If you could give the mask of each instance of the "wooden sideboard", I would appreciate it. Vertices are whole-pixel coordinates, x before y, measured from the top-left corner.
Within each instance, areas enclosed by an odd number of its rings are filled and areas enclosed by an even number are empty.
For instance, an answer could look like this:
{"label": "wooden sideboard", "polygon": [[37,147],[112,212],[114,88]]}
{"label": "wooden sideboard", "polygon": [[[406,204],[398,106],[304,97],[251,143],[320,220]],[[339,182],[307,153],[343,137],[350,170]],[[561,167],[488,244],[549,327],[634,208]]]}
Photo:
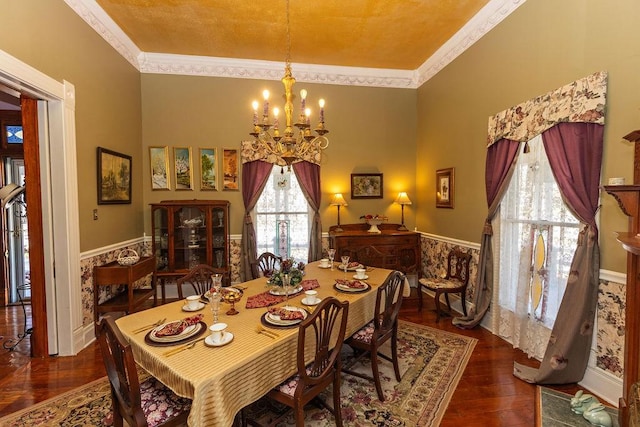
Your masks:
{"label": "wooden sideboard", "polygon": [[338,226],[332,226],[329,231],[330,246],[336,250],[335,259],[339,261],[341,256],[348,255],[351,261],[357,261],[365,265],[401,271],[406,274],[415,274],[419,276],[421,255],[420,244],[420,234],[415,232],[398,230],[401,224],[390,224],[384,223],[378,226],[380,233],[369,233],[369,225],[362,223],[356,224],[343,224],[339,227],[344,231],[337,231]]}
{"label": "wooden sideboard", "polygon": [[619,232],[617,239],[627,252],[626,306],[625,311],[625,335],[623,385],[623,394],[619,401],[619,422],[622,427],[630,426],[630,407],[633,403],[631,390],[633,385],[640,380],[640,247],[640,185],[622,185],[618,186],[605,186],[604,189],[616,199],[621,209],[629,218],[628,232]]}

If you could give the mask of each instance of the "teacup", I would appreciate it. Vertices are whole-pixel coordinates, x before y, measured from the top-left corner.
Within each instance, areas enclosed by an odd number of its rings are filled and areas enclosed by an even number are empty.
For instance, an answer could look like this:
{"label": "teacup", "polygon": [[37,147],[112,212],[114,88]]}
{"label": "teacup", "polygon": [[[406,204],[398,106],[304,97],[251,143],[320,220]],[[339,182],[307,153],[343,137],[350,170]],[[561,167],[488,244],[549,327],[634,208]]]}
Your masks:
{"label": "teacup", "polygon": [[225,323],[219,322],[221,323],[216,323],[209,327],[209,329],[211,333],[211,337],[212,341],[216,344],[218,344],[222,342],[224,338],[226,327],[227,329],[227,324]]}
{"label": "teacup", "polygon": [[355,270],[356,272],[356,278],[359,279],[364,279],[366,276],[366,269],[364,268],[359,268]]}
{"label": "teacup", "polygon": [[191,295],[186,298],[186,302],[188,309],[193,310],[197,310],[199,306],[199,304],[200,296],[196,295]]}
{"label": "teacup", "polygon": [[324,259],[320,259],[320,266],[323,267],[329,267],[329,260],[326,258],[322,258]]}
{"label": "teacup", "polygon": [[309,290],[305,291],[305,298],[308,304],[313,305],[311,304],[316,304],[317,302],[318,297],[317,296],[318,292],[315,290]]}

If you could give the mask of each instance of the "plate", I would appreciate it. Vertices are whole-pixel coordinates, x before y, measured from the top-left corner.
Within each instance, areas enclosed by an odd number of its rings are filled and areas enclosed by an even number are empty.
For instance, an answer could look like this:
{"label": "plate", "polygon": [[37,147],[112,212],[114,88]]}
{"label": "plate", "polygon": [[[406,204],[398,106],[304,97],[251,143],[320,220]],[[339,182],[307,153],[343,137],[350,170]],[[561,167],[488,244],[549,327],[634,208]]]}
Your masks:
{"label": "plate", "polygon": [[150,339],[155,342],[164,343],[170,342],[171,343],[189,338],[196,334],[199,330],[199,324],[187,326],[180,334],[168,336],[157,336],[156,333],[162,329],[166,325],[174,323],[181,323],[183,320],[177,320],[179,321],[169,322],[152,329],[149,335]]}
{"label": "plate", "polygon": [[[285,290],[281,288],[277,287],[275,287],[271,289],[270,288],[269,293],[272,295],[281,296],[285,296],[286,294]],[[296,294],[302,291],[303,288],[302,285],[298,285],[297,287],[290,290],[289,292],[289,296],[295,295]]]}
{"label": "plate", "polygon": [[310,304],[305,296],[301,301],[303,305],[312,306],[317,305],[322,301],[320,298],[316,298],[315,302]]}
{"label": "plate", "polygon": [[212,336],[210,335],[206,337],[204,341],[205,345],[212,347],[220,347],[225,345],[229,343],[234,339],[234,335],[232,333],[225,331],[223,336],[223,340],[221,342],[217,343],[212,340]]}
{"label": "plate", "polygon": [[291,311],[300,311],[303,315],[303,319],[291,320],[284,320],[280,318],[280,316],[273,314],[269,312],[265,313],[265,321],[273,325],[280,326],[288,326],[295,325],[299,323],[306,318],[308,314],[307,311],[301,308],[289,306],[285,306],[285,308]]}
{"label": "plate", "polygon": [[357,277],[357,275],[353,275],[354,280],[355,279],[362,280],[366,280],[370,277],[367,275],[365,275],[365,276],[361,278]]}
{"label": "plate", "polygon": [[331,263],[328,264],[330,265],[324,266],[323,266],[319,264],[318,267],[318,268],[325,269],[330,269],[331,267]]}
{"label": "plate", "polygon": [[[365,268],[364,265],[360,264],[350,267],[347,267],[347,271],[354,271],[357,269],[361,268]],[[341,263],[338,267],[339,270],[344,271],[344,265],[342,264]]]}
{"label": "plate", "polygon": [[[145,337],[145,342],[150,345],[155,346],[170,346],[178,344],[182,342],[190,340],[199,336],[207,330],[207,325],[201,321],[198,324],[190,326],[187,328],[180,334],[174,336],[164,337],[158,337],[154,335],[154,332],[159,330],[163,325],[157,327],[148,332]],[[173,323],[172,321],[167,323]]]}
{"label": "plate", "polygon": [[182,310],[186,312],[193,312],[198,311],[204,308],[205,306],[206,305],[202,302],[198,302],[198,306],[194,309],[191,309],[186,303],[182,308]]}
{"label": "plate", "polygon": [[362,288],[352,288],[348,286],[335,283],[334,286],[335,289],[341,292],[354,293],[364,292],[369,291],[370,287],[367,283],[363,282],[362,283],[366,286]]}

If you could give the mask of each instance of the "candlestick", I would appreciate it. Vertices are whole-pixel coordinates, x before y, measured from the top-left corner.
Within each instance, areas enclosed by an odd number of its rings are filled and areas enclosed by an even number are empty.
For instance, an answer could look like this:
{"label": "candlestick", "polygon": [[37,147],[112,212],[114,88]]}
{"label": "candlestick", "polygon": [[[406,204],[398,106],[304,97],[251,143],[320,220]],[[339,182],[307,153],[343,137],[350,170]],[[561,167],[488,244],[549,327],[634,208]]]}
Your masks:
{"label": "candlestick", "polygon": [[263,114],[265,117],[268,116],[269,103],[268,100],[269,96],[269,92],[268,90],[264,90],[263,92],[264,102]]}
{"label": "candlestick", "polygon": [[319,116],[319,121],[322,123],[324,123],[324,111],[325,101],[324,99],[320,99],[319,102],[320,109]]}
{"label": "candlestick", "polygon": [[253,120],[253,124],[254,126],[258,124],[258,116],[257,112],[259,104],[257,100],[254,100],[252,103],[253,111],[254,109]]}
{"label": "candlestick", "polygon": [[310,108],[306,108],[305,110],[306,122],[307,125],[310,125],[310,116],[311,112]]}
{"label": "candlestick", "polygon": [[278,107],[274,107],[273,111],[274,115],[274,129],[277,130],[279,125],[278,114],[279,116],[279,109]]}
{"label": "candlestick", "polygon": [[303,88],[300,92],[301,100],[301,111],[304,112],[306,107],[306,101],[307,91],[304,89]]}

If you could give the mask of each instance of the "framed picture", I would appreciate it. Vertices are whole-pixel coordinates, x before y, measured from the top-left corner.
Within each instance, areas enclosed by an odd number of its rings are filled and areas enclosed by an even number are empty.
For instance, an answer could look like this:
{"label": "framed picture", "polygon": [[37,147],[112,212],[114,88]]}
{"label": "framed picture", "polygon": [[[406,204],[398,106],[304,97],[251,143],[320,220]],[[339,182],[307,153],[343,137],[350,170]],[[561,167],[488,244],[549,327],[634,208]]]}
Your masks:
{"label": "framed picture", "polygon": [[223,179],[223,191],[235,191],[239,190],[239,158],[237,149],[223,149],[222,163]]}
{"label": "framed picture", "polygon": [[174,160],[176,183],[175,190],[193,190],[193,179],[192,152],[191,147],[174,147]]}
{"label": "framed picture", "polygon": [[199,150],[200,164],[200,190],[217,190],[217,170],[216,163],[218,159],[217,150],[214,148],[202,148]]}
{"label": "framed picture", "polygon": [[383,173],[378,173],[376,174],[351,174],[351,199],[364,199],[383,198]]}
{"label": "framed picture", "polygon": [[436,207],[441,208],[454,208],[454,191],[455,187],[454,180],[454,168],[449,168],[445,169],[436,170]]}
{"label": "framed picture", "polygon": [[97,170],[98,204],[131,204],[132,180],[132,157],[103,148],[97,147],[97,161],[98,165]]}
{"label": "framed picture", "polygon": [[157,147],[159,146],[153,147],[153,146],[149,148],[150,165],[151,185],[152,190],[170,190],[169,161],[168,146]]}

